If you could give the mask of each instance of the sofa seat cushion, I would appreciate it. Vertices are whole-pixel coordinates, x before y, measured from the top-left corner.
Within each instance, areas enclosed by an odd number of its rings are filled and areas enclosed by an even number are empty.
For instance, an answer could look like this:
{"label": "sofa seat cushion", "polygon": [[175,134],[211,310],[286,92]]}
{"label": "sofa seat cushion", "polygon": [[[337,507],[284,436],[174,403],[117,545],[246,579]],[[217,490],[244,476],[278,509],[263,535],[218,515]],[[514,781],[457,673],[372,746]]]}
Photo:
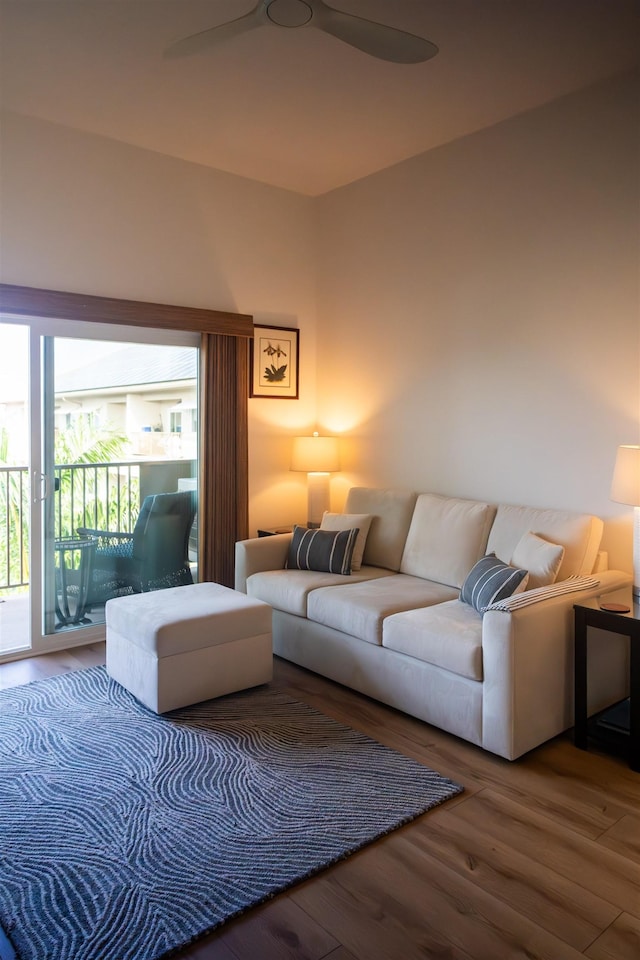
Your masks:
{"label": "sofa seat cushion", "polygon": [[484,555],[490,528],[495,516],[495,507],[483,502],[442,496],[433,494],[423,494],[418,497],[402,558],[400,572],[460,588],[472,567]]}
{"label": "sofa seat cushion", "polygon": [[471,606],[456,599],[425,608],[409,610],[389,617],[384,621],[382,646],[429,663],[471,680],[483,681],[482,652],[482,616]]}
{"label": "sofa seat cushion", "polygon": [[353,572],[348,578],[342,575],[308,570],[282,569],[259,572],[247,577],[246,590],[248,596],[265,601],[278,610],[302,617],[307,617],[307,599],[311,592],[324,587],[336,588],[347,581],[351,584],[356,584],[362,581],[392,576],[392,572],[380,568],[363,566],[359,571]]}
{"label": "sofa seat cushion", "polygon": [[457,595],[458,591],[450,587],[401,574],[396,574],[386,577],[354,584],[352,576],[348,585],[315,589],[308,595],[307,614],[309,619],[371,643],[380,645],[382,641],[382,626],[385,618],[400,611],[441,603]]}

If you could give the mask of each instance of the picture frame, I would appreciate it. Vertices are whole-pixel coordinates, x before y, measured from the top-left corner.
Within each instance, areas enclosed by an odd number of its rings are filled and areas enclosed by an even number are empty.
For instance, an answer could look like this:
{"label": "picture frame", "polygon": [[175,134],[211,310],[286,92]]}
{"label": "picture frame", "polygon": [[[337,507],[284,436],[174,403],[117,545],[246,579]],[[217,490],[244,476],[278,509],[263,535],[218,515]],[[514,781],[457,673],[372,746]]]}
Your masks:
{"label": "picture frame", "polygon": [[250,341],[250,397],[259,398],[299,399],[299,329],[265,325],[254,325],[254,337]]}

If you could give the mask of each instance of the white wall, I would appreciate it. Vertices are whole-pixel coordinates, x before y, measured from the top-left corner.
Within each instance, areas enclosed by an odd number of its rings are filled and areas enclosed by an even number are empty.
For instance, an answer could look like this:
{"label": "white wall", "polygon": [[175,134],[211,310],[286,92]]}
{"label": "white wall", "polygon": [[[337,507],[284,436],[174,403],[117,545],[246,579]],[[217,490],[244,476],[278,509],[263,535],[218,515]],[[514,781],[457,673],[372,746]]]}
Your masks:
{"label": "white wall", "polygon": [[271,525],[292,516],[302,518],[306,511],[305,477],[288,472],[289,436],[312,429],[315,423],[316,262],[312,199],[103,138],[9,113],[2,119],[1,185],[0,276],[3,282],[99,295],[170,303],[252,314],[258,322],[301,329],[300,400],[249,400],[251,527]]}
{"label": "white wall", "polygon": [[615,566],[631,570],[631,511],[608,500],[617,444],[640,442],[639,173],[637,79],[626,78],[591,88],[418,157],[336,191],[319,199],[319,308],[318,393],[319,419],[327,429],[346,431],[344,472],[332,482],[335,506],[352,482],[393,486],[501,501],[587,510],[608,518],[605,540]]}
{"label": "white wall", "polygon": [[[22,117],[8,116],[2,126],[0,276],[4,282],[253,313],[256,321],[301,329],[301,400],[250,400],[250,528],[302,519],[306,513],[304,477],[288,472],[290,435],[313,428],[345,433],[344,470],[332,480],[332,506],[338,510],[351,483],[368,483],[592,511],[608,519],[605,540],[615,566],[631,569],[631,512],[607,499],[616,445],[640,440],[640,321],[638,309],[638,85],[626,79],[601,85],[443,147],[315,200],[108,140]],[[316,357],[316,322],[321,333]]]}

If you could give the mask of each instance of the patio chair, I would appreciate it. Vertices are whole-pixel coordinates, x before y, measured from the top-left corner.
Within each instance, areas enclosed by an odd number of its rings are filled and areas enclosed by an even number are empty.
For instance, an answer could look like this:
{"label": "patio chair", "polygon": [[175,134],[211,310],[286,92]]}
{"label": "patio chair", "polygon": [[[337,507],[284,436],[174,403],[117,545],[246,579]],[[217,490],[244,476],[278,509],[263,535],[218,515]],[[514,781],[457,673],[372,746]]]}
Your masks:
{"label": "patio chair", "polygon": [[190,492],[175,492],[146,496],[132,533],[115,532],[82,527],[78,528],[79,536],[96,538],[97,543],[94,557],[88,605],[102,603],[113,597],[193,583],[188,556],[189,535],[195,515],[195,494]]}

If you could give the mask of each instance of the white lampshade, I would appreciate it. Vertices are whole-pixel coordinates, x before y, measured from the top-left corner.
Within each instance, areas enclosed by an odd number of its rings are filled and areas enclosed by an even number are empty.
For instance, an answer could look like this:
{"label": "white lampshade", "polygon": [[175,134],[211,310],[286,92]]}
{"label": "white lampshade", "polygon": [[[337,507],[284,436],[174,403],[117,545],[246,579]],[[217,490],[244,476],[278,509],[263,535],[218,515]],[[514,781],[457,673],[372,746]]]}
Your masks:
{"label": "white lampshade", "polygon": [[338,437],[321,437],[317,433],[312,436],[294,437],[293,444],[290,469],[294,471],[332,473],[340,470],[339,446]]}
{"label": "white lampshade", "polygon": [[610,496],[613,501],[635,506],[640,506],[640,446],[634,445],[624,445],[618,447]]}
{"label": "white lampshade", "polygon": [[634,506],[633,543],[633,594],[636,599],[640,601],[640,445],[623,445],[618,448],[610,496],[613,501]]}
{"label": "white lampshade", "polygon": [[294,438],[292,452],[290,470],[308,473],[308,515],[307,522],[309,527],[319,527],[324,513],[329,507],[329,473],[340,470],[339,442],[337,437],[321,437],[316,433],[312,436]]}

